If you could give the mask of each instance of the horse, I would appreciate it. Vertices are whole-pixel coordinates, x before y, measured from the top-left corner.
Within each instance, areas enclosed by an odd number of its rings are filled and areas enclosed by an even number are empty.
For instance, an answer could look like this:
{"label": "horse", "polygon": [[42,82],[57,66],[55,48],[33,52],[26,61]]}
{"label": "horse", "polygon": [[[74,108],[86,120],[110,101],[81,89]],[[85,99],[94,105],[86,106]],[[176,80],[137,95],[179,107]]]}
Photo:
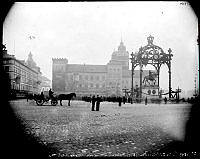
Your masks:
{"label": "horse", "polygon": [[152,72],[150,73],[149,74],[149,75],[144,77],[143,82],[144,83],[145,81],[145,86],[147,81],[149,85],[150,84],[149,81],[154,82],[154,86],[155,85],[156,79],[155,78],[157,77],[157,73]]}
{"label": "horse", "polygon": [[70,100],[74,97],[76,97],[76,94],[75,93],[72,93],[68,94],[59,94],[57,97],[58,100],[60,100],[60,104],[62,107],[62,100],[68,100],[68,106],[70,106]]}

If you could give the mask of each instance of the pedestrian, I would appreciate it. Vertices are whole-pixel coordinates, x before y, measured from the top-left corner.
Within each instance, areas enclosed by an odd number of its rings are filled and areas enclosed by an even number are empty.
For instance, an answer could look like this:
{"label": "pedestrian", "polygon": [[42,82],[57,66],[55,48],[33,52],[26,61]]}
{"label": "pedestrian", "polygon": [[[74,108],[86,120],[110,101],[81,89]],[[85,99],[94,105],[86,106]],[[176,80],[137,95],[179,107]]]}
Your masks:
{"label": "pedestrian", "polygon": [[95,107],[96,99],[94,95],[93,95],[91,100],[92,102],[92,111],[94,111]]}
{"label": "pedestrian", "polygon": [[122,98],[120,97],[118,97],[119,106],[121,106],[122,100]]}
{"label": "pedestrian", "polygon": [[44,94],[42,90],[41,93],[41,98],[44,99]]}
{"label": "pedestrian", "polygon": [[49,94],[50,99],[54,98],[53,97],[53,93],[54,93],[51,89],[50,87]]}
{"label": "pedestrian", "polygon": [[126,96],[123,96],[123,104],[127,103],[126,102]]}
{"label": "pedestrian", "polygon": [[166,105],[167,103],[167,98],[165,96],[164,101]]}
{"label": "pedestrian", "polygon": [[100,111],[99,110],[101,99],[99,96],[100,95],[97,95],[96,102],[96,111]]}
{"label": "pedestrian", "polygon": [[147,96],[145,99],[145,105],[147,105]]}

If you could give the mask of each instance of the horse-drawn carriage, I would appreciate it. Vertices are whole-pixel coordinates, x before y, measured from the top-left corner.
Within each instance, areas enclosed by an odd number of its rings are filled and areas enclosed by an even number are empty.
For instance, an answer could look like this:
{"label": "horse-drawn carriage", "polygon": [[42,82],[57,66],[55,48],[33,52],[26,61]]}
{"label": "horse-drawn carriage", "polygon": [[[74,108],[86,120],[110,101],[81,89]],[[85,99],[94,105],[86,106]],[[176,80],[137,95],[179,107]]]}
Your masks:
{"label": "horse-drawn carriage", "polygon": [[68,106],[70,106],[70,100],[74,97],[76,97],[76,94],[74,93],[66,94],[62,94],[56,95],[56,94],[51,96],[51,97],[48,95],[49,94],[44,92],[43,94],[35,94],[33,98],[36,102],[36,104],[41,106],[42,105],[45,103],[49,103],[50,102],[52,106],[56,106],[58,103],[59,100],[60,102],[61,107],[62,105],[62,100],[68,100]]}

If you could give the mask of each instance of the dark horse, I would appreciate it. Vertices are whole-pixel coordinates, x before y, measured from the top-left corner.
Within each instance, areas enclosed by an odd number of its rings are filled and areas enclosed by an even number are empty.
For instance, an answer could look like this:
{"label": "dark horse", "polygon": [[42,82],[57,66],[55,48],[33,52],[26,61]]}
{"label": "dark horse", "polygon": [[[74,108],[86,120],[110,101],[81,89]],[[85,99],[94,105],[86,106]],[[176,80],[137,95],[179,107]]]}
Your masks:
{"label": "dark horse", "polygon": [[57,97],[58,100],[60,100],[60,104],[62,107],[62,100],[68,100],[68,106],[70,106],[70,100],[74,97],[76,97],[76,94],[75,93],[72,93],[68,94],[59,94]]}

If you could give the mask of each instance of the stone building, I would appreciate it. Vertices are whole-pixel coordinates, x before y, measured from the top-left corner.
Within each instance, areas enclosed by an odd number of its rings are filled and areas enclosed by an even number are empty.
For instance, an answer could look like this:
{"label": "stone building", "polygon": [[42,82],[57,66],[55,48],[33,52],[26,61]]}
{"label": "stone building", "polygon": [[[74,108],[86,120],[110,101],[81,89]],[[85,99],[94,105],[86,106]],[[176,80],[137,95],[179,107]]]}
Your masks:
{"label": "stone building", "polygon": [[51,85],[51,80],[44,76],[41,76],[42,81],[40,85],[41,87],[41,91],[47,91],[45,92],[49,91],[49,90],[52,86]]}
{"label": "stone building", "polygon": [[[52,88],[54,92],[61,93],[69,93],[74,92],[79,95],[82,96],[86,95],[97,94],[105,96],[116,96],[123,95],[122,89],[126,88],[130,90],[131,88],[131,70],[129,70],[129,54],[125,46],[121,40],[117,50],[113,52],[109,61],[106,65],[98,65],[76,64],[69,64],[67,58],[52,58]],[[134,78],[133,82],[134,88],[139,84],[139,70],[134,70]],[[143,70],[143,76],[148,75],[148,70]]]}
{"label": "stone building", "polygon": [[32,58],[32,54],[30,53],[27,61],[23,60],[16,59],[14,55],[12,55],[8,54],[6,49],[3,50],[3,68],[6,74],[8,75],[9,79],[8,84],[9,82],[10,92],[13,98],[14,97],[22,97],[26,95],[28,93],[38,93],[41,81],[41,74],[40,69],[41,68],[37,67]]}

